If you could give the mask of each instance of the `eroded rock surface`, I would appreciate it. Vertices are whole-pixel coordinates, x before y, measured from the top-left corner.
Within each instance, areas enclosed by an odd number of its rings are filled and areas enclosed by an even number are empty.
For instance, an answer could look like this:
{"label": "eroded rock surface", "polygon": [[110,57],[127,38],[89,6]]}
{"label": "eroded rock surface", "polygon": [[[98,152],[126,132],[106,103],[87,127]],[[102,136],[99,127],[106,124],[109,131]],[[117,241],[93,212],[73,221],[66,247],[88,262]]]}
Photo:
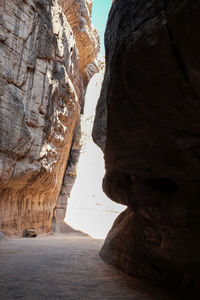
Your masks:
{"label": "eroded rock surface", "polygon": [[[73,30],[57,0],[46,0],[10,1],[2,0],[0,4],[0,196],[0,230],[5,233],[21,235],[24,229],[33,228],[39,233],[50,232],[53,211],[56,205],[68,159],[74,132],[79,116],[84,97],[83,69],[80,63],[81,55],[80,50],[75,39]],[[93,58],[87,64],[92,62]]]}
{"label": "eroded rock surface", "polygon": [[81,120],[79,119],[75,128],[71,147],[68,160],[67,165],[63,179],[61,190],[58,199],[56,206],[54,210],[53,218],[52,223],[52,229],[51,229],[53,233],[65,233],[71,231],[70,227],[67,225],[65,221],[64,221],[69,198],[77,176],[77,166],[82,146],[81,141],[81,126],[80,124]]}
{"label": "eroded rock surface", "polygon": [[71,27],[73,31],[77,46],[79,51],[80,65],[81,70],[83,77],[85,86],[94,73],[98,72],[98,64],[96,60],[97,55],[100,49],[99,36],[95,27],[91,23],[92,4],[92,0],[80,0],[76,1],[72,0],[59,0],[64,12]]}
{"label": "eroded rock surface", "polygon": [[[101,251],[101,257],[106,261],[134,275],[150,279],[168,282],[174,287],[185,287],[189,290],[198,286],[200,266],[200,160],[199,152],[200,142],[200,101],[200,62],[199,58],[200,44],[197,33],[200,29],[200,6],[199,1],[189,0],[182,2],[173,0],[167,1],[146,1],[137,0],[131,1],[115,0],[112,5],[105,36],[106,46],[106,73],[96,118],[93,136],[105,151],[106,174],[103,183],[103,188],[105,192],[112,200],[127,205],[128,209],[119,216],[109,234]],[[100,129],[103,123],[102,137],[105,141],[105,128],[107,128],[105,145],[98,139],[96,128]],[[101,118],[101,110],[107,111],[107,124]]]}
{"label": "eroded rock surface", "polygon": [[[91,0],[87,0],[69,1],[59,0],[59,2],[70,26],[71,26],[79,53],[79,64],[80,70],[83,80],[84,89],[86,89],[88,83],[92,76],[100,70],[99,63],[96,58],[100,48],[99,36],[95,27],[91,24],[92,2]],[[76,178],[76,170],[82,145],[80,141],[81,137],[81,131],[80,118],[79,118],[75,129],[68,162],[64,176],[61,191],[54,212],[52,227],[52,232],[67,232],[71,229],[64,221],[69,197]],[[81,101],[81,113],[83,115],[85,100]]]}

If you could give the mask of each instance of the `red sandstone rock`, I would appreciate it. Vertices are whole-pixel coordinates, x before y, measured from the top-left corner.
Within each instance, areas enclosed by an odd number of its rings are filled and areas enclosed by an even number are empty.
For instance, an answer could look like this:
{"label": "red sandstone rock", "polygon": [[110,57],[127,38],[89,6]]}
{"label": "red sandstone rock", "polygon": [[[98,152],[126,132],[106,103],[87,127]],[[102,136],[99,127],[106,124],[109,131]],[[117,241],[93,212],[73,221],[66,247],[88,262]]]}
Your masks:
{"label": "red sandstone rock", "polygon": [[[171,286],[193,288],[198,286],[200,269],[200,183],[200,158],[199,154],[200,140],[200,102],[200,62],[199,58],[200,42],[197,34],[200,30],[200,1],[156,1],[136,0],[132,1],[114,0],[110,14],[105,35],[106,47],[106,72],[101,96],[97,113],[93,136],[104,150],[105,156],[106,174],[104,178],[103,188],[105,192],[112,200],[128,205],[129,209],[120,215],[114,224],[106,240],[101,252],[101,256],[104,260],[117,266],[131,274],[155,280],[169,282]],[[107,112],[107,125],[102,118],[103,112]],[[100,139],[105,140],[106,134],[106,145],[101,144]]]}
{"label": "red sandstone rock", "polygon": [[85,85],[86,85],[94,73],[98,72],[98,65],[96,59],[98,53],[100,49],[99,35],[95,27],[91,23],[92,4],[92,0],[80,0],[76,1],[72,0],[64,1],[66,0],[59,0],[64,12],[71,27],[73,31],[77,46],[79,51],[80,65],[81,73],[82,73]]}
{"label": "red sandstone rock", "polygon": [[[38,234],[50,231],[53,213],[59,195],[75,129],[83,102],[84,92],[83,75],[88,64],[94,60],[95,55],[91,56],[83,67],[80,63],[82,56],[80,52],[81,42],[78,47],[75,39],[75,35],[58,1],[42,0],[14,1],[2,0],[0,4],[0,231],[9,234],[22,235],[24,229],[31,228],[35,229]],[[86,21],[89,22],[90,13]]]}

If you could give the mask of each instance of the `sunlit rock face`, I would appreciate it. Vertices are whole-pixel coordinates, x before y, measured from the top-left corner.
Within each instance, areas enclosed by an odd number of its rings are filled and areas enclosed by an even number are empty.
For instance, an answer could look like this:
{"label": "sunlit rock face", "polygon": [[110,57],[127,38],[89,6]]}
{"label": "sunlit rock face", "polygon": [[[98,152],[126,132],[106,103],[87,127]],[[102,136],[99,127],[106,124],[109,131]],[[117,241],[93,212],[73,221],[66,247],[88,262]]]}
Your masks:
{"label": "sunlit rock face", "polygon": [[[99,72],[100,68],[96,58],[100,49],[100,45],[99,36],[95,27],[91,24],[92,0],[81,0],[73,1],[59,0],[59,2],[70,26],[72,30],[78,50],[79,65],[81,74],[83,79],[84,91],[86,91],[87,84],[95,73]],[[60,194],[54,211],[52,227],[52,232],[61,233],[70,231],[64,220],[69,197],[77,176],[77,166],[82,145],[81,144],[81,121],[79,116],[74,133],[71,148],[67,165],[64,176]],[[85,96],[82,102],[81,100],[81,114],[84,114]]]}
{"label": "sunlit rock face", "polygon": [[80,59],[80,66],[85,84],[87,84],[92,75],[98,71],[98,65],[96,59],[98,53],[100,49],[99,36],[95,27],[91,23],[92,4],[92,0],[67,0],[69,1],[63,0],[59,0],[64,12],[71,27],[73,31],[77,46],[79,51]]}
{"label": "sunlit rock face", "polygon": [[69,152],[74,132],[80,112],[80,107],[83,103],[84,89],[83,78],[79,60],[80,55],[75,40],[73,31],[57,0],[35,1],[31,0],[25,1],[16,1],[2,0],[0,4],[0,231],[9,234],[21,235],[24,229],[33,228],[39,233],[50,232],[53,211],[56,205],[68,159]]}
{"label": "sunlit rock face", "polygon": [[[131,1],[115,0],[112,6],[107,25],[105,37],[106,45],[106,71],[99,107],[107,111],[107,123],[103,122],[102,137],[105,141],[105,127],[106,129],[106,143],[100,147],[105,147],[105,158],[106,172],[103,183],[103,188],[106,194],[114,201],[128,205],[128,209],[119,216],[109,234],[101,251],[101,257],[106,261],[118,267],[131,274],[149,279],[168,282],[173,287],[185,287],[189,290],[198,286],[200,270],[200,159],[199,153],[200,143],[200,108],[199,104],[200,98],[200,41],[197,35],[200,29],[200,1],[146,1],[137,0]],[[100,125],[101,112],[97,109],[96,122]],[[96,136],[97,123],[94,128],[93,136]]]}
{"label": "sunlit rock face", "polygon": [[64,175],[61,189],[54,212],[52,221],[52,225],[51,232],[54,233],[65,233],[71,231],[70,227],[66,223],[64,220],[66,215],[66,210],[68,206],[69,203],[68,203],[71,192],[74,187],[74,184],[77,177],[77,167],[79,160],[80,152],[82,147],[81,142],[81,132],[80,117],[77,122],[76,128],[75,128],[72,142],[68,160],[66,169]]}

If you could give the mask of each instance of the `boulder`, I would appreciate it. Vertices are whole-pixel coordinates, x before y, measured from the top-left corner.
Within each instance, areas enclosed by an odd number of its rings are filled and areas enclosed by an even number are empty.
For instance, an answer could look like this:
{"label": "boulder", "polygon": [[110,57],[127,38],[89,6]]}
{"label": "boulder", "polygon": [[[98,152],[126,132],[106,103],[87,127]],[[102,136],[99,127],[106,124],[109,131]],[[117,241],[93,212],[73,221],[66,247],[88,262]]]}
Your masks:
{"label": "boulder", "polygon": [[200,140],[200,88],[200,61],[199,57],[200,47],[200,41],[197,34],[200,30],[200,3],[196,0],[176,1],[178,0],[160,1],[135,0],[131,1],[115,0],[110,12],[105,35],[106,57],[106,71],[101,96],[99,101],[93,133],[94,140],[104,149],[106,173],[103,182],[103,188],[106,194],[114,201],[127,205],[127,210],[120,215],[114,224],[105,242],[100,254],[104,260],[135,276],[143,277],[149,280],[163,281],[174,287],[193,289],[199,285],[200,263],[200,158],[199,154]]}

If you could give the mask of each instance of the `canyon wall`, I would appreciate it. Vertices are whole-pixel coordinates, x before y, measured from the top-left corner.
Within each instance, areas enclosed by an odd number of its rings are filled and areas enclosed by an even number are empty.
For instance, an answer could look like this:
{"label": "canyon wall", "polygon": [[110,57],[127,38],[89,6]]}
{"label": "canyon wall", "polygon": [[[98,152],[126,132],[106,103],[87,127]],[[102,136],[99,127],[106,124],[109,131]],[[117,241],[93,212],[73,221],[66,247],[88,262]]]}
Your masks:
{"label": "canyon wall", "polygon": [[78,49],[79,49],[79,60],[84,82],[86,86],[88,82],[92,75],[98,71],[98,64],[96,60],[97,55],[100,49],[100,45],[99,36],[95,27],[91,23],[92,4],[92,0],[81,0],[77,1],[71,0],[65,1],[67,0],[59,0],[60,3],[63,9],[64,14],[67,16],[67,19],[73,31]]}
{"label": "canyon wall", "polygon": [[184,287],[189,290],[198,287],[200,270],[200,160],[199,152],[200,146],[200,88],[200,62],[199,58],[200,46],[200,41],[197,34],[200,29],[200,4],[198,0],[175,1],[177,0],[159,1],[135,0],[131,1],[115,0],[112,5],[105,34],[106,56],[106,71],[100,99],[98,104],[93,132],[93,136],[98,145],[104,149],[106,172],[103,182],[103,188],[106,194],[113,200],[129,207],[118,217],[108,235],[100,254],[104,261],[112,264],[133,275],[153,280],[166,282],[174,288],[180,288]]}
{"label": "canyon wall", "polygon": [[[65,7],[69,1],[43,0],[2,0],[0,4],[0,231],[12,235],[21,235],[26,228],[33,228],[39,233],[46,233],[50,231],[53,214],[61,188],[75,129],[78,123],[80,112],[83,108],[85,87],[92,73],[97,71],[97,67],[94,61],[98,51],[98,35],[91,25],[90,21],[92,1],[86,1],[82,0],[71,3],[71,10],[78,8],[86,8],[85,15],[81,14],[73,17],[67,10],[64,14]],[[81,47],[86,47],[88,42],[91,54],[86,59]],[[82,45],[79,39],[79,33],[82,37],[83,31]]]}

